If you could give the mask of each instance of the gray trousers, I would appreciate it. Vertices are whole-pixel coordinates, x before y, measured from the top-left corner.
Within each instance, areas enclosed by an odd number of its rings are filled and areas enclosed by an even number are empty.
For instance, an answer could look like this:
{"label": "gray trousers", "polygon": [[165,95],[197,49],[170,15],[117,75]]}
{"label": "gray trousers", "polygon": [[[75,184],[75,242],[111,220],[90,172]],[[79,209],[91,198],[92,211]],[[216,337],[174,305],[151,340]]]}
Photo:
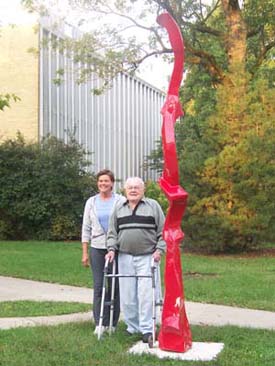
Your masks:
{"label": "gray trousers", "polygon": [[[121,291],[121,307],[126,325],[127,325],[127,331],[131,333],[140,333],[144,334],[153,332],[153,323],[152,318],[153,312],[152,296],[153,292],[152,283],[152,278],[134,277],[120,277],[119,279]],[[124,253],[119,253],[118,257],[119,267],[119,273],[123,275],[142,276],[151,276],[151,272],[152,254],[135,256]]]}
{"label": "gray trousers", "polygon": [[[93,312],[94,320],[96,325],[99,325],[100,313],[102,294],[103,283],[104,273],[105,257],[107,250],[103,249],[99,249],[91,247],[90,250],[90,261],[93,277],[94,289]],[[118,278],[116,281],[115,292],[114,309],[113,326],[116,326],[118,322],[120,313],[119,287],[119,283]],[[108,326],[110,319],[110,306],[105,306],[103,316],[103,326]],[[108,278],[106,290],[105,301],[110,301],[111,295],[111,278]],[[112,268],[112,264],[110,264],[108,269],[111,274]],[[117,257],[115,260],[117,261]],[[115,267],[118,268],[118,266]]]}

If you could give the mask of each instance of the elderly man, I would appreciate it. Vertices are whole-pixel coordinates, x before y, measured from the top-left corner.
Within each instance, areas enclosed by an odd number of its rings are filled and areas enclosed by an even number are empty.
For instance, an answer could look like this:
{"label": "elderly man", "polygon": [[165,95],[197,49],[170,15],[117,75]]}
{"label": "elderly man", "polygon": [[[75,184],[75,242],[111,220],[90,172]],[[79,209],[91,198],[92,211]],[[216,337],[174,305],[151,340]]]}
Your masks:
{"label": "elderly man", "polygon": [[[126,195],[125,201],[117,204],[110,219],[107,240],[107,246],[108,252],[105,257],[112,261],[116,250],[118,250],[118,266],[120,275],[132,275],[136,276],[145,275],[150,275],[152,259],[157,262],[160,261],[161,255],[165,252],[166,246],[162,236],[162,232],[164,223],[164,214],[158,202],[152,199],[144,197],[144,183],[141,178],[135,177],[127,179],[124,186]],[[120,294],[121,308],[127,328],[127,334],[141,333],[143,342],[146,344],[152,335],[153,328],[152,321],[152,282],[151,278],[120,277]]]}

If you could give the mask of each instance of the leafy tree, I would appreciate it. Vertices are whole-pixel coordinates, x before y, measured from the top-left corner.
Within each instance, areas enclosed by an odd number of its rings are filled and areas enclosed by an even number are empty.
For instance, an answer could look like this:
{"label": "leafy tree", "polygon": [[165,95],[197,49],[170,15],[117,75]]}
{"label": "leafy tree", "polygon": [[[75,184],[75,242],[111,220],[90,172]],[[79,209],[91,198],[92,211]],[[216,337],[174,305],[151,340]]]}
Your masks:
{"label": "leafy tree", "polygon": [[73,139],[68,145],[53,137],[46,138],[40,143],[27,144],[20,133],[15,140],[7,140],[0,145],[0,238],[5,239],[56,239],[60,240],[78,238],[80,234],[81,217],[85,200],[96,190],[95,177],[86,171],[87,164],[83,150]]}
{"label": "leafy tree", "polygon": [[149,155],[145,157],[143,165],[145,170],[153,170],[159,173],[161,173],[163,170],[163,158],[162,147],[162,143],[161,139],[157,141],[156,140],[156,145],[155,149],[153,149]]}
{"label": "leafy tree", "polygon": [[[275,125],[274,127],[275,111],[273,100],[275,96],[275,91],[268,88],[266,83],[261,80],[256,83],[249,93],[250,100],[246,113],[241,121],[238,143],[227,143],[220,153],[206,160],[204,168],[200,174],[201,180],[209,189],[209,193],[200,199],[191,209],[191,215],[203,231],[217,238],[215,250],[234,249],[246,249],[260,242],[268,240],[272,241],[274,236],[274,201],[271,197],[274,193],[275,188],[274,173],[275,175],[274,155]],[[201,244],[205,243],[205,239],[201,237],[201,233],[197,232],[197,241]]]}
{"label": "leafy tree", "polygon": [[[166,32],[156,24],[155,17],[160,11],[167,11],[174,17],[181,29],[185,42],[187,68],[193,65],[198,65],[208,73],[214,82],[229,85],[234,89],[235,77],[243,79],[237,89],[241,94],[246,85],[246,74],[247,68],[250,74],[254,74],[264,62],[274,54],[274,0],[251,0],[247,1],[229,0],[216,0],[209,5],[210,1],[170,0],[117,1],[93,0],[70,0],[71,5],[78,10],[78,24],[82,26],[86,22],[94,21],[95,25],[91,32],[84,33],[83,38],[73,42],[67,38],[62,46],[74,49],[75,61],[81,61],[88,66],[86,70],[82,68],[83,75],[90,75],[91,71],[97,72],[101,76],[109,77],[124,70],[131,72],[136,70],[141,63],[148,57],[159,55],[171,54],[171,49],[165,44]],[[51,2],[42,0],[24,0],[22,1],[30,10],[38,10],[44,14],[50,10]],[[138,37],[136,28],[143,32],[144,37]],[[234,95],[237,99],[236,90]],[[116,22],[111,23],[116,18]]]}

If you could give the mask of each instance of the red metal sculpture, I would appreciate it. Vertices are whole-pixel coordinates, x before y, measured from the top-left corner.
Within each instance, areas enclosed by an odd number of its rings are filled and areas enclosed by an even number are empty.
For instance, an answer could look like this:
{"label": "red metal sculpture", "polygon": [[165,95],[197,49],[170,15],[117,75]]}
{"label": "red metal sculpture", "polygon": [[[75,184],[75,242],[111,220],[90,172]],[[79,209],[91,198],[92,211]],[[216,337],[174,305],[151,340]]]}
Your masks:
{"label": "red metal sculpture", "polygon": [[174,67],[169,86],[167,98],[162,108],[161,112],[163,116],[162,135],[164,162],[164,170],[159,182],[161,188],[169,200],[169,209],[167,214],[163,232],[165,240],[167,244],[167,251],[165,269],[165,293],[162,317],[162,323],[158,340],[160,349],[169,351],[184,352],[191,348],[192,344],[191,332],[185,310],[183,285],[181,264],[180,257],[180,243],[183,239],[184,235],[181,229],[181,220],[185,210],[188,196],[187,192],[180,186],[174,129],[174,125],[177,118],[183,114],[178,95],[183,73],[184,57],[184,46],[182,36],[179,27],[169,13],[164,13],[158,16],[157,21],[160,25],[166,28],[174,54]]}

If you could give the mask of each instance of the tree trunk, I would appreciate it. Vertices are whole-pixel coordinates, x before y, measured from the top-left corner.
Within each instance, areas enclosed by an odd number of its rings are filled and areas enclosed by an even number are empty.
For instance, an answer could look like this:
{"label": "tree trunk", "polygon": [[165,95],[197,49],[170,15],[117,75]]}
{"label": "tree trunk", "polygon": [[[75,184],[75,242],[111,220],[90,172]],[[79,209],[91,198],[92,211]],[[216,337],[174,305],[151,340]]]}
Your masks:
{"label": "tree trunk", "polygon": [[229,65],[229,72],[232,67],[235,69],[236,63],[239,67],[242,73],[245,69],[246,50],[247,32],[247,28],[245,23],[242,17],[241,10],[236,0],[221,0],[227,26],[227,33],[226,40],[225,44],[227,52]]}
{"label": "tree trunk", "polygon": [[224,103],[226,100],[226,106],[223,107],[224,118],[229,130],[229,137],[232,143],[238,142],[242,128],[241,123],[247,103],[246,102],[246,96],[248,79],[245,68],[246,66],[246,56],[247,28],[242,16],[240,7],[237,0],[221,0],[226,23],[227,27],[225,39],[225,46],[228,62],[228,71],[226,74],[219,92],[220,99],[220,103]]}

